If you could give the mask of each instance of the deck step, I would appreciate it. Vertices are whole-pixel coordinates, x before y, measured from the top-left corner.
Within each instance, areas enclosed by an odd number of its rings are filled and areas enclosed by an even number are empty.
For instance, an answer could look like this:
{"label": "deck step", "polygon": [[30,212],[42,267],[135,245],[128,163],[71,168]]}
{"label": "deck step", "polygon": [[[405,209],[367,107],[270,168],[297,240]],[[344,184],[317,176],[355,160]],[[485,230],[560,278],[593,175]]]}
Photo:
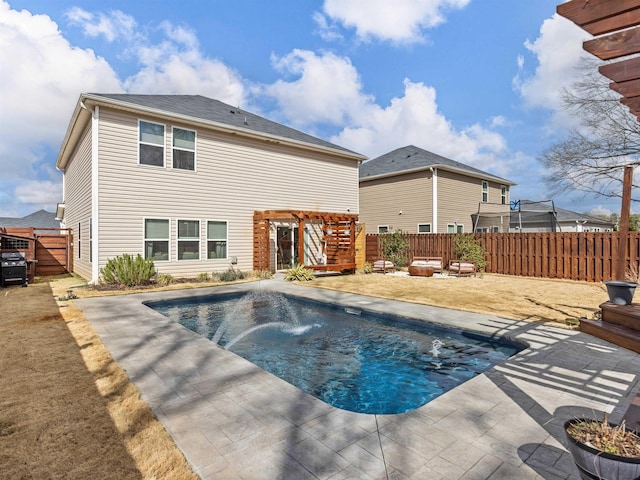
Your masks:
{"label": "deck step", "polygon": [[602,320],[608,323],[616,324],[640,332],[640,304],[636,303],[633,303],[629,305],[619,305],[607,302],[600,305],[600,307],[602,314]]}
{"label": "deck step", "polygon": [[640,331],[616,324],[601,320],[593,320],[582,318],[580,320],[580,330],[584,332],[640,354]]}

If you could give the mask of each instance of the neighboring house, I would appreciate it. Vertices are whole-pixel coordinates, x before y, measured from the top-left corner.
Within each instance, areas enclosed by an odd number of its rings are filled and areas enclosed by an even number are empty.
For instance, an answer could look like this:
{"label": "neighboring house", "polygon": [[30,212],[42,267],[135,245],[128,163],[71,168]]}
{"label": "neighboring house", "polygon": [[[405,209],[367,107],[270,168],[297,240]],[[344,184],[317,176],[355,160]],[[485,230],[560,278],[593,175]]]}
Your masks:
{"label": "neighboring house", "polygon": [[360,222],[365,224],[368,233],[383,233],[401,229],[408,233],[470,233],[474,231],[473,215],[482,209],[483,215],[475,227],[477,231],[508,231],[510,210],[509,189],[516,183],[413,146],[407,146],[362,163],[360,167]]}
{"label": "neighboring house", "polygon": [[74,271],[95,283],[108,260],[125,253],[152,258],[159,273],[181,276],[191,276],[225,270],[232,266],[241,270],[286,268],[296,263],[334,265],[326,269],[340,269],[340,264],[353,265],[355,226],[358,216],[358,164],[367,157],[243,110],[203,96],[172,95],[81,94],[73,114],[55,166],[64,173],[64,202],[58,206],[58,214],[74,234]]}
{"label": "neighboring house", "polygon": [[512,232],[582,232],[613,231],[616,226],[613,222],[556,207],[551,201],[541,202],[536,202],[529,200],[521,200],[513,204],[514,208],[511,213],[510,228]]}
{"label": "neighboring house", "polygon": [[38,229],[56,229],[61,227],[61,223],[56,217],[56,212],[48,212],[42,209],[23,217],[18,218],[12,217],[0,217],[0,227],[9,228],[28,228],[32,227]]}

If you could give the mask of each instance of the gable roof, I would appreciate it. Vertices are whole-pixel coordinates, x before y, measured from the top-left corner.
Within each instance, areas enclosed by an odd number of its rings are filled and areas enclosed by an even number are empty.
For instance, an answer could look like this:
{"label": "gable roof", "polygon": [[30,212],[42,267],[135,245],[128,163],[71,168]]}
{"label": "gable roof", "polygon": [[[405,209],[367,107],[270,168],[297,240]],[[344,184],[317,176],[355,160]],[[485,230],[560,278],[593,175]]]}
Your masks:
{"label": "gable roof", "polygon": [[0,217],[0,226],[7,228],[25,228],[29,227],[40,228],[60,228],[60,221],[56,220],[56,216],[55,212],[48,212],[42,209],[32,213],[24,217],[17,218],[13,217]]}
{"label": "gable roof", "polygon": [[58,169],[64,169],[70,153],[66,147],[79,135],[76,128],[77,122],[81,128],[90,118],[89,108],[102,105],[117,109],[143,114],[158,116],[189,124],[201,125],[205,127],[259,138],[276,143],[286,143],[309,149],[320,150],[358,161],[364,161],[367,157],[337,145],[244,110],[201,95],[151,95],[86,93],[81,95],[68,129],[56,164]]}
{"label": "gable roof", "polygon": [[517,185],[513,182],[505,179],[436,154],[414,146],[410,145],[392,151],[388,153],[365,162],[361,164],[359,174],[361,182],[365,181],[434,168],[438,168],[493,181],[506,185]]}

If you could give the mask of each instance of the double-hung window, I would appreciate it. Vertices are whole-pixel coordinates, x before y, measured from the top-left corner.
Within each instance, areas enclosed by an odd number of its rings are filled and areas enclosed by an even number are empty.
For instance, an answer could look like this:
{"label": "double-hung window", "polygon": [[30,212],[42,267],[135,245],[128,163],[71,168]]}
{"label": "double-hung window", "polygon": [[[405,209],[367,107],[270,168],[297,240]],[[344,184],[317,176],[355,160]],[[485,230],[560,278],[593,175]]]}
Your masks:
{"label": "double-hung window", "polygon": [[169,261],[169,219],[145,219],[144,227],[145,245],[145,258],[155,261]]}
{"label": "double-hung window", "polygon": [[482,181],[482,203],[488,203],[489,191],[489,185],[487,181]]}
{"label": "double-hung window", "polygon": [[459,224],[455,223],[457,224],[448,224],[447,227],[447,233],[453,233],[457,234],[464,233],[464,226],[463,224]]}
{"label": "double-hung window", "polygon": [[139,164],[164,167],[165,159],[165,150],[164,146],[165,130],[165,125],[139,120]]}
{"label": "double-hung window", "polygon": [[198,260],[200,257],[200,222],[197,220],[178,220],[177,223],[178,228],[177,245],[177,260]]}
{"label": "double-hung window", "polygon": [[196,131],[173,127],[173,148],[172,152],[173,160],[173,168],[178,169],[191,170],[195,170],[195,153]]}
{"label": "double-hung window", "polygon": [[207,259],[226,259],[228,253],[227,249],[228,237],[227,221],[207,221]]}
{"label": "double-hung window", "polygon": [[504,185],[502,185],[501,188],[501,203],[502,205],[506,205],[508,203],[507,194],[507,187]]}

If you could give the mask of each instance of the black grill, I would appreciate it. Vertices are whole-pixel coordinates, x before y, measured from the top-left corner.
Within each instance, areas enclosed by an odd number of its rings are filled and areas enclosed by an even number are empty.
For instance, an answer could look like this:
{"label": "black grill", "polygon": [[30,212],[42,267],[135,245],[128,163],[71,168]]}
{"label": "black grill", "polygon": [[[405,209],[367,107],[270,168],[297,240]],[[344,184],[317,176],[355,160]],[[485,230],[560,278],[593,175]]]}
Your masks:
{"label": "black grill", "polygon": [[0,278],[2,287],[6,287],[7,282],[11,282],[20,281],[23,287],[27,287],[27,262],[23,253],[17,252],[4,252],[1,254],[0,271]]}

